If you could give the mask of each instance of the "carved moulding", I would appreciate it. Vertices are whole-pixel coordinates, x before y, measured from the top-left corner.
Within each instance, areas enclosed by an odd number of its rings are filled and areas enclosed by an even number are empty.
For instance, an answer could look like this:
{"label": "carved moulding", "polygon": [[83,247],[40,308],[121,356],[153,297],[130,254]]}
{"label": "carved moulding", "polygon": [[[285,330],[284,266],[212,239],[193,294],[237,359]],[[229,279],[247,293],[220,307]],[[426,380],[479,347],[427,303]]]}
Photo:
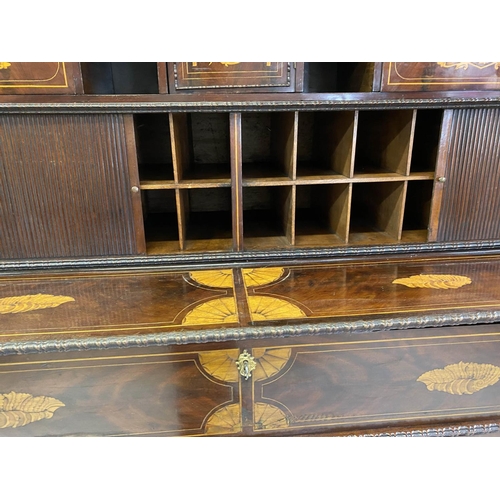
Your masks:
{"label": "carved moulding", "polygon": [[[38,102],[0,102],[0,112],[13,113],[96,113],[133,113],[191,111],[231,111],[235,112],[252,110],[259,111],[274,111],[281,110],[292,111],[321,110],[386,109],[433,108],[437,107],[458,108],[466,106],[470,108],[498,106],[500,99],[493,90],[491,94],[478,97],[474,97],[460,92],[455,92],[455,97],[446,96],[440,97],[426,98],[388,98],[387,93],[374,93],[365,99],[340,99],[335,94],[336,99],[307,99],[307,95],[298,95],[295,100],[289,96],[281,100],[223,101],[195,101],[189,100],[193,96],[185,96],[186,100],[178,99],[173,100],[171,96],[161,99],[154,95],[150,100],[143,98],[139,101],[132,99],[128,102],[113,102],[99,96],[86,96],[79,102],[74,102],[74,95],[69,99],[54,99],[55,102],[46,103]],[[33,100],[32,96],[25,96]]]}
{"label": "carved moulding", "polygon": [[470,325],[482,323],[500,323],[500,310],[490,311],[464,312],[448,314],[440,314],[421,316],[406,316],[387,319],[382,319],[347,321],[273,326],[211,328],[200,331],[191,331],[138,335],[104,337],[100,338],[92,337],[79,339],[6,342],[0,345],[0,355],[96,350],[118,348],[149,347],[198,344],[202,343],[283,338],[299,336],[355,334],[369,333],[377,331],[402,330],[413,328],[442,327],[447,326]]}
{"label": "carved moulding", "polygon": [[262,267],[278,258],[285,266],[288,261],[293,262],[298,258],[306,258],[325,259],[341,257],[359,257],[375,255],[400,254],[406,254],[447,251],[451,252],[480,251],[496,250],[500,249],[500,240],[481,240],[483,241],[459,242],[411,243],[403,243],[395,245],[384,245],[341,247],[331,247],[319,249],[302,249],[270,251],[221,252],[207,253],[197,253],[178,255],[117,257],[104,258],[70,259],[6,260],[0,262],[0,271],[20,271],[76,269],[87,268],[116,268],[155,265],[207,265],[211,263],[218,263],[222,260],[230,260],[235,267],[240,263],[248,267],[250,264],[255,267]]}
{"label": "carved moulding", "polygon": [[495,433],[500,430],[500,424],[496,423],[492,423],[490,424],[481,424],[466,426],[453,426],[435,429],[417,430],[378,433],[370,434],[360,434],[352,435],[349,437],[448,437],[471,436]]}

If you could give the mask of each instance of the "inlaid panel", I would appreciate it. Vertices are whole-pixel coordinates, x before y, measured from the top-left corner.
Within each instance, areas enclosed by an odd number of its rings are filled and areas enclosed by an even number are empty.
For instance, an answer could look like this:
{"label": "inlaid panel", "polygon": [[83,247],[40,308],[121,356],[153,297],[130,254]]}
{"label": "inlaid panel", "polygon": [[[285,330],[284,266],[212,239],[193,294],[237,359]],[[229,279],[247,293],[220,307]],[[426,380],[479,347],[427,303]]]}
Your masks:
{"label": "inlaid panel", "polygon": [[0,311],[1,325],[0,340],[35,340],[97,336],[129,335],[221,326],[235,326],[239,323],[237,305],[233,290],[233,275],[231,270],[180,272],[152,271],[53,275],[47,274],[40,277],[0,278]]}
{"label": "inlaid panel", "polygon": [[447,90],[500,89],[500,62],[387,62],[383,64],[383,69],[381,91],[422,91]]}
{"label": "inlaid panel", "polygon": [[138,343],[138,335],[159,333],[177,338],[180,332],[199,332],[200,340],[205,331],[219,338],[237,335],[240,327],[258,327],[308,324],[307,330],[326,322],[330,324],[368,320],[387,326],[402,319],[421,318],[433,324],[436,316],[449,315],[448,321],[463,321],[473,313],[496,314],[500,311],[500,291],[497,278],[500,272],[500,258],[463,257],[442,259],[416,258],[409,260],[316,264],[235,269],[230,268],[176,271],[162,270],[131,270],[94,272],[42,273],[34,275],[0,277],[0,315],[2,326],[0,342],[46,341],[95,337],[111,339],[117,336],[133,336]]}
{"label": "inlaid panel", "polygon": [[500,412],[500,361],[497,351],[500,334],[444,335],[438,330],[427,330],[417,335],[413,332],[397,332],[383,339],[364,336],[326,344],[294,345],[252,349],[257,364],[265,369],[255,369],[253,382],[253,431],[259,433],[266,431],[281,432],[313,432],[355,429],[357,433],[380,426],[398,426],[433,425],[460,419],[493,417]]}
{"label": "inlaid panel", "polygon": [[0,62],[0,94],[71,94],[82,93],[81,71],[78,63],[52,62]]}
{"label": "inlaid panel", "polygon": [[115,351],[111,353],[67,357],[55,356],[43,359],[22,357],[3,359],[0,365],[0,436],[119,436],[148,435],[152,436],[233,434],[241,431],[241,402],[239,384],[236,370],[224,369],[224,361],[238,357],[237,348],[217,351],[180,353]]}
{"label": "inlaid panel", "polygon": [[493,259],[451,259],[439,262],[431,259],[409,262],[386,262],[345,264],[303,265],[243,270],[251,319],[255,326],[278,320],[297,321],[317,321],[346,319],[385,318],[397,315],[427,315],[436,313],[470,311],[500,307],[500,291],[495,284],[500,270],[500,260]]}
{"label": "inlaid panel", "polygon": [[[263,91],[284,92],[295,92],[295,81],[296,67],[294,63],[286,62],[174,62],[168,63],[169,75],[169,89],[171,93],[182,92],[216,91],[249,92]],[[301,75],[303,65],[299,68]]]}

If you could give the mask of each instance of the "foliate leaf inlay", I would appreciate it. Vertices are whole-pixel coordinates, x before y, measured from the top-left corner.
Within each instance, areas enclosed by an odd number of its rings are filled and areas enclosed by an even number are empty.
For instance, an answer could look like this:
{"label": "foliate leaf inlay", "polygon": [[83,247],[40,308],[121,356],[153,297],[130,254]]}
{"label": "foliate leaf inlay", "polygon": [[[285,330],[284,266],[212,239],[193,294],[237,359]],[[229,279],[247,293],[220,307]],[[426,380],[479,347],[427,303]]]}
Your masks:
{"label": "foliate leaf inlay", "polygon": [[201,365],[205,371],[216,379],[226,382],[237,382],[239,377],[236,361],[239,355],[239,349],[229,349],[225,350],[201,352],[198,354]]}
{"label": "foliate leaf inlay", "polygon": [[405,278],[396,279],[391,283],[404,285],[411,288],[422,288],[445,289],[456,289],[469,284],[472,282],[470,278],[466,276],[438,274],[421,274],[419,275],[415,275]]}
{"label": "foliate leaf inlay", "polygon": [[45,396],[40,396],[34,397],[33,395],[25,393],[17,393],[13,391],[7,394],[0,394],[0,428],[14,428],[24,426],[30,423],[45,419],[50,419],[58,408],[66,406],[62,402],[54,398]]}
{"label": "foliate leaf inlay", "polygon": [[217,434],[236,433],[241,431],[242,427],[242,423],[241,412],[239,404],[235,403],[235,404],[226,405],[215,412],[208,418],[206,425],[206,434]]}
{"label": "foliate leaf inlay", "polygon": [[189,273],[191,279],[199,284],[215,288],[234,288],[233,271],[230,269],[222,269],[218,270],[194,271]]}
{"label": "foliate leaf inlay", "polygon": [[459,363],[447,366],[443,369],[437,369],[429,371],[421,375],[417,380],[425,384],[429,391],[440,391],[455,395],[472,394],[497,383],[500,378],[500,368],[494,365],[488,364],[468,363],[460,361]]}
{"label": "foliate leaf inlay", "polygon": [[37,294],[35,295],[14,296],[8,297],[0,298],[0,314],[12,314],[30,312],[35,310],[58,307],[62,304],[75,301],[74,297],[66,296],[58,296],[46,294]]}

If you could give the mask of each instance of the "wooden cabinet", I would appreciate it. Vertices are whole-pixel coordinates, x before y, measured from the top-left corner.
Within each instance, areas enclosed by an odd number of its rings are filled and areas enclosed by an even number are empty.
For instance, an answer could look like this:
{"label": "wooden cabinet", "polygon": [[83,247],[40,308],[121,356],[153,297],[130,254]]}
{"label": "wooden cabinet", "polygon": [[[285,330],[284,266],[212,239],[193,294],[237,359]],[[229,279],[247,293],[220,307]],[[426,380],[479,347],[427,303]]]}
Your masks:
{"label": "wooden cabinet", "polygon": [[83,93],[82,80],[80,68],[78,63],[54,62],[0,62],[0,94],[74,94]]}
{"label": "wooden cabinet", "polygon": [[[245,113],[172,113],[163,117],[140,115],[136,117],[139,151],[139,167],[146,219],[148,251],[155,254],[199,249],[198,240],[209,239],[211,243],[207,250],[288,248],[427,241],[430,211],[443,112],[439,110],[410,110],[379,111],[279,112]],[[210,225],[213,231],[196,234],[191,229],[190,216],[198,227]],[[148,123],[157,123],[156,132],[150,131],[146,144],[142,141]],[[140,161],[155,151],[159,162],[152,164]]]}
{"label": "wooden cabinet", "polygon": [[[382,63],[259,63],[258,69],[231,63],[82,63],[85,96],[1,95],[0,102],[0,435],[467,435],[500,430],[500,364],[496,350],[500,317],[499,257],[500,96],[486,87],[474,93],[429,86],[426,62],[403,68],[420,81],[411,95],[400,81],[397,88],[380,87]],[[279,83],[269,74],[281,64]]]}
{"label": "wooden cabinet", "polygon": [[187,92],[291,92],[301,91],[303,78],[303,63],[283,62],[167,62],[168,68],[169,92],[173,94]]}
{"label": "wooden cabinet", "polygon": [[408,258],[314,264],[310,262],[279,267],[207,268],[182,271],[165,268],[87,272],[46,272],[24,276],[3,276],[0,303],[2,330],[0,377],[0,436],[142,435],[162,436],[302,434],[309,435],[377,434],[400,431],[472,435],[474,419],[491,432],[499,429],[500,393],[500,359],[496,348],[500,339],[498,324],[423,328],[456,322],[487,322],[500,317],[499,256],[469,258]]}
{"label": "wooden cabinet", "polygon": [[429,62],[425,63],[405,62],[391,62],[383,64],[381,91],[414,91],[453,90],[485,90],[489,89],[494,90],[500,89],[500,63],[496,62]]}

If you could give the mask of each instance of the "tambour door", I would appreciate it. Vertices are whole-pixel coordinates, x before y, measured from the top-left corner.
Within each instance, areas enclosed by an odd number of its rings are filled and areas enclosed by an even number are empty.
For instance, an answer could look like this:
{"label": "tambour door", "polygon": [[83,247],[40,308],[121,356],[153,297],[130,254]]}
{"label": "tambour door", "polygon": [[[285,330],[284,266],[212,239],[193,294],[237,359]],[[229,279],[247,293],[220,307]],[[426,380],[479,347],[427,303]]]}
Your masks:
{"label": "tambour door", "polygon": [[441,157],[436,173],[436,188],[432,219],[437,222],[437,226],[431,228],[431,241],[467,241],[500,239],[500,143],[498,139],[500,135],[500,108],[490,108],[488,109],[465,109],[449,110],[445,112],[441,149]]}
{"label": "tambour door", "polygon": [[137,177],[135,151],[131,129],[131,117],[119,115],[32,115],[15,114],[0,116],[0,259],[45,258],[135,254],[143,252],[142,226],[135,221],[141,219],[140,195],[134,175]]}

